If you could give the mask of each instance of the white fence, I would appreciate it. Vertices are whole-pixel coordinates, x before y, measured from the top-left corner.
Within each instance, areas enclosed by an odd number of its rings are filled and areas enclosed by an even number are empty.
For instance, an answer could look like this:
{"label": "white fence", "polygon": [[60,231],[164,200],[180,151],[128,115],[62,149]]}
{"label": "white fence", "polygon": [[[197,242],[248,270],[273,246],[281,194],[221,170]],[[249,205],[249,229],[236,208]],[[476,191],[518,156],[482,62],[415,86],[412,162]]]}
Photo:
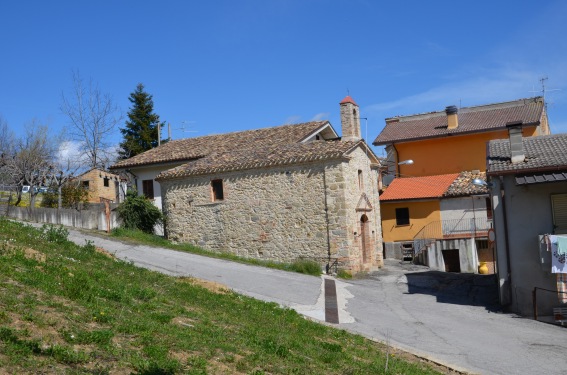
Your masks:
{"label": "white fence", "polygon": [[[67,226],[87,229],[108,230],[107,219],[104,209],[92,210],[59,209],[53,208],[37,208],[6,206],[6,212],[0,212],[5,214],[5,216],[19,220]],[[110,211],[110,230],[119,226],[118,214],[114,211]]]}

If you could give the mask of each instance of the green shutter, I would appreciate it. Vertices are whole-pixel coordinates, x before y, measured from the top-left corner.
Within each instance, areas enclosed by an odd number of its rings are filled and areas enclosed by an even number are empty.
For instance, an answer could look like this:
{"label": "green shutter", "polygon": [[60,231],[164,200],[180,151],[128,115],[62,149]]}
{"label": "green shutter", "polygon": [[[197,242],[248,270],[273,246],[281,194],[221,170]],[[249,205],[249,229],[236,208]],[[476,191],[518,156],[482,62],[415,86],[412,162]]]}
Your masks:
{"label": "green shutter", "polygon": [[559,234],[567,234],[567,194],[556,194],[551,196],[552,207],[553,213],[554,233]]}

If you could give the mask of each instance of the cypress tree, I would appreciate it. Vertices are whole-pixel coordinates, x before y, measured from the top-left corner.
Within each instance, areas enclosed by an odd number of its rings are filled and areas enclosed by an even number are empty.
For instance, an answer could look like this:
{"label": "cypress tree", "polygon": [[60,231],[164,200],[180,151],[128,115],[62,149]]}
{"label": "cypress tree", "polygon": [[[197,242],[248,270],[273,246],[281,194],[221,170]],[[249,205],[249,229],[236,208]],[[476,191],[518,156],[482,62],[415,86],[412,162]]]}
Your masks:
{"label": "cypress tree", "polygon": [[144,91],[144,86],[140,82],[137,86],[135,91],[130,94],[129,100],[132,104],[128,113],[128,117],[125,128],[119,128],[124,140],[120,144],[119,159],[126,159],[137,155],[158,146],[158,132],[159,116],[153,112],[153,103],[152,96]]}

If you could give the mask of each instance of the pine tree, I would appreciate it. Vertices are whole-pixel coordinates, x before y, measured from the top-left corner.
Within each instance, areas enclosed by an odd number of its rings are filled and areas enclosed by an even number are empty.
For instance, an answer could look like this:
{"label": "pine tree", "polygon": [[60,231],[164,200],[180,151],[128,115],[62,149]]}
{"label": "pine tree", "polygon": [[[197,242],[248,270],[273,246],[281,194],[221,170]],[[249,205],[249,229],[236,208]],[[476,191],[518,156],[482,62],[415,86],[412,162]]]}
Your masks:
{"label": "pine tree", "polygon": [[144,86],[140,82],[137,86],[135,91],[130,94],[129,100],[132,104],[128,114],[128,119],[126,122],[126,127],[120,129],[124,139],[120,144],[119,159],[126,159],[135,156],[148,150],[158,145],[158,132],[159,116],[153,112],[153,103],[152,96],[144,91]]}

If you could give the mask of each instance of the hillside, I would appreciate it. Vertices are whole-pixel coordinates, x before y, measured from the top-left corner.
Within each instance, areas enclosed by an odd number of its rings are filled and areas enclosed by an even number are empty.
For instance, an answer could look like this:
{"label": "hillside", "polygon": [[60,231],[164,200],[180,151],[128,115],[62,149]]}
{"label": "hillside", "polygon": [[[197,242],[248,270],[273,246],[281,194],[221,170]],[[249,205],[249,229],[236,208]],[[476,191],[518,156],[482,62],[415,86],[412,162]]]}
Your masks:
{"label": "hillside", "polygon": [[[212,284],[186,278],[176,278],[139,268],[114,258],[89,243],[79,247],[68,241],[66,229],[45,226],[40,230],[0,218],[0,369],[0,373],[172,374],[177,373],[204,374],[323,373],[327,374],[384,373],[387,348],[358,336],[304,319],[294,311],[239,295]],[[388,373],[419,374],[437,373],[427,364],[416,359],[409,363],[389,348]]]}

